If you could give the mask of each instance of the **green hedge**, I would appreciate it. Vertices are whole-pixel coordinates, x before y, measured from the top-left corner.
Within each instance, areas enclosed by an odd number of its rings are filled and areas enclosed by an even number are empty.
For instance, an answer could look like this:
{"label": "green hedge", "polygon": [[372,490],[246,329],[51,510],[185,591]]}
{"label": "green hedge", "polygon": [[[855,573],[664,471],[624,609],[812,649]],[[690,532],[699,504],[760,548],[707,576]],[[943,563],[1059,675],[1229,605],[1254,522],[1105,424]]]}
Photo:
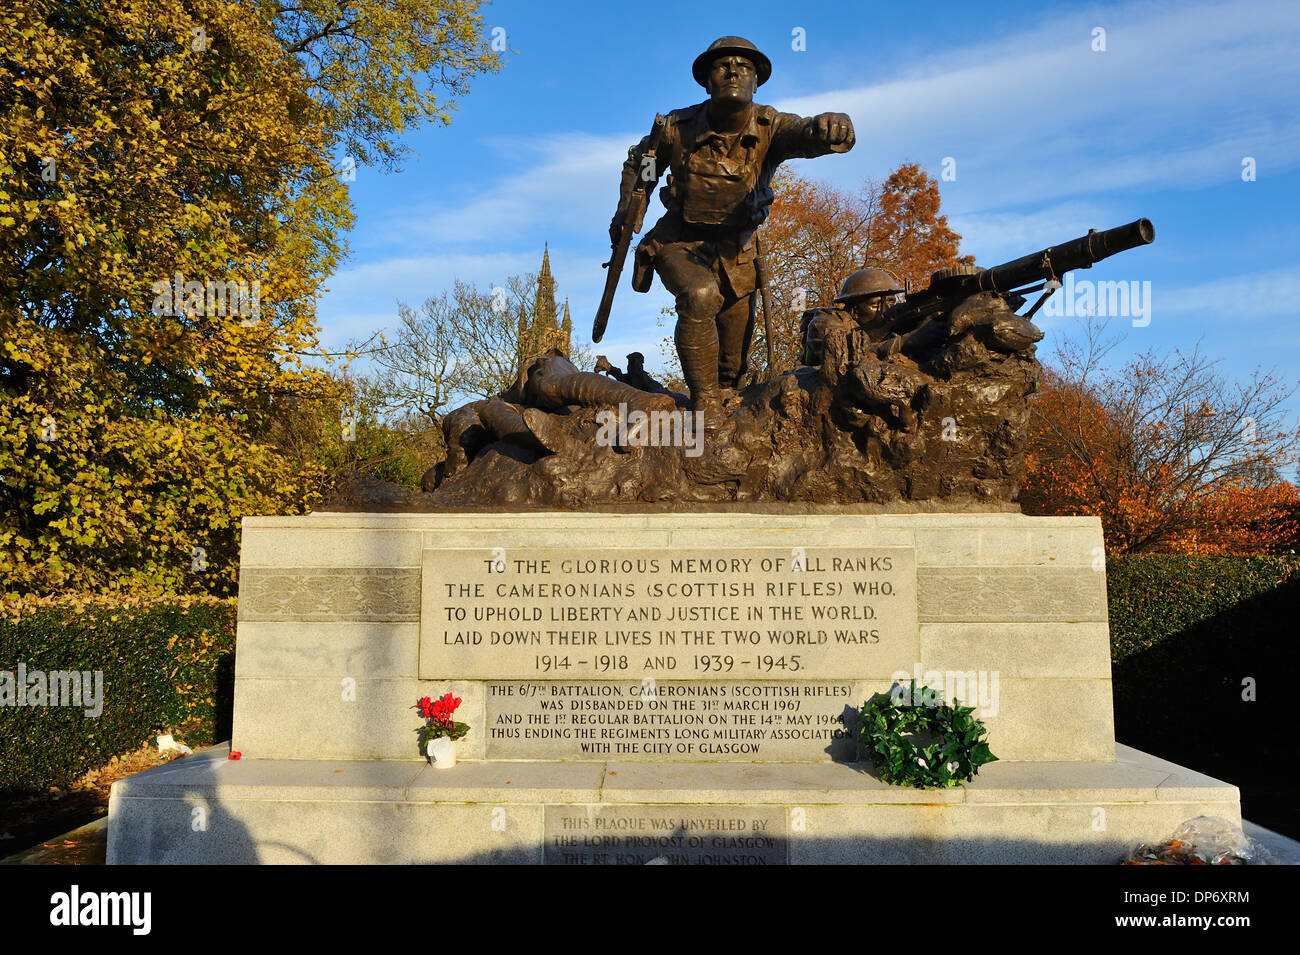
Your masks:
{"label": "green hedge", "polygon": [[[1253,821],[1300,838],[1300,819],[1294,799],[1282,788],[1293,772],[1294,749],[1292,703],[1297,667],[1297,622],[1300,618],[1300,557],[1197,557],[1182,555],[1109,556],[1107,574],[1117,740],[1237,785],[1242,791],[1243,814]],[[1254,679],[1254,702],[1243,700],[1246,678]]]}
{"label": "green hedge", "polygon": [[102,715],[89,718],[79,706],[0,706],[0,792],[34,791],[67,784],[84,773],[140,746],[161,730],[175,730],[191,747],[229,738],[235,634],[235,601],[212,598],[174,598],[161,602],[95,601],[81,605],[40,600],[0,618],[0,669],[15,673],[20,662],[30,671],[103,671]]}

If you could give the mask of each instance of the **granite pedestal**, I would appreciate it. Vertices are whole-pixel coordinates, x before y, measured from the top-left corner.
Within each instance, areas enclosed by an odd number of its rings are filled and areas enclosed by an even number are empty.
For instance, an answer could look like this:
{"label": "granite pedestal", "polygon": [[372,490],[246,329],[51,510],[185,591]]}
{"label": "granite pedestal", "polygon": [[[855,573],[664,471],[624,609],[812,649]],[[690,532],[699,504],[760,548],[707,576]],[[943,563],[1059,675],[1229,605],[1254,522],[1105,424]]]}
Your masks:
{"label": "granite pedestal", "polygon": [[[1096,518],[1033,518],[998,512],[970,514],[330,514],[244,520],[233,738],[239,762],[216,753],[177,762],[115,784],[110,809],[109,862],[499,862],[617,864],[650,861],[757,864],[836,862],[1115,862],[1136,842],[1161,840],[1188,817],[1209,814],[1241,822],[1236,788],[1122,746],[1114,740],[1102,537]],[[852,716],[864,699],[912,676],[978,709],[998,758],[965,787],[928,792],[887,786],[860,760]],[[456,717],[472,725],[452,770],[434,770],[420,756],[415,700],[450,692],[465,700]]]}

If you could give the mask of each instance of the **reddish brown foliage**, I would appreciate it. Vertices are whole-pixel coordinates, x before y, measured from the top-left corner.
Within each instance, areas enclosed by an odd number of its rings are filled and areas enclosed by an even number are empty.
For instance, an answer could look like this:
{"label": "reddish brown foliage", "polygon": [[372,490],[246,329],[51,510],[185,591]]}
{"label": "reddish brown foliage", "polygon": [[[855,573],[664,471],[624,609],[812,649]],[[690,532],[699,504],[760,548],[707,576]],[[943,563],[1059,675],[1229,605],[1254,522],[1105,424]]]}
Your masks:
{"label": "reddish brown foliage", "polygon": [[1059,367],[1047,370],[1034,406],[1026,468],[1019,500],[1027,514],[1092,514],[1101,517],[1107,549],[1114,552],[1176,552],[1198,554],[1279,553],[1295,546],[1300,508],[1296,487],[1280,478],[1278,469],[1287,463],[1296,432],[1282,421],[1279,407],[1288,394],[1273,377],[1257,375],[1245,383],[1224,381],[1198,352],[1170,356],[1140,355],[1116,372],[1099,367],[1105,350],[1090,327],[1087,345],[1066,344],[1058,354]]}
{"label": "reddish brown foliage", "polygon": [[[797,366],[799,317],[804,308],[830,305],[847,275],[864,267],[881,267],[923,289],[934,270],[974,259],[958,255],[960,239],[940,213],[939,184],[915,163],[901,166],[882,183],[868,181],[858,194],[845,193],[823,182],[806,180],[784,172],[774,182],[776,198],[761,234],[768,266],[772,306],[772,330],[777,370]],[[754,349],[761,362],[766,351],[760,319]]]}

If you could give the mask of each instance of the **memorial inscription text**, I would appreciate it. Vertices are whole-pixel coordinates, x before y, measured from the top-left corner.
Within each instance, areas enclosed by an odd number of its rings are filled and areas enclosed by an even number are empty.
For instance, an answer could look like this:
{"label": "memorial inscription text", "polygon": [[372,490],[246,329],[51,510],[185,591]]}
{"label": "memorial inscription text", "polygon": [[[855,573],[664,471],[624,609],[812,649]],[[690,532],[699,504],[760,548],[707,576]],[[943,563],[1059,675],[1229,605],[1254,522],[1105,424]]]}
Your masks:
{"label": "memorial inscription text", "polygon": [[420,671],[426,678],[453,673],[460,679],[621,679],[649,677],[683,680],[799,680],[877,678],[887,675],[896,659],[913,659],[917,632],[915,560],[913,548],[724,548],[667,552],[655,549],[578,549],[559,557],[553,549],[483,550],[425,550],[423,566]]}

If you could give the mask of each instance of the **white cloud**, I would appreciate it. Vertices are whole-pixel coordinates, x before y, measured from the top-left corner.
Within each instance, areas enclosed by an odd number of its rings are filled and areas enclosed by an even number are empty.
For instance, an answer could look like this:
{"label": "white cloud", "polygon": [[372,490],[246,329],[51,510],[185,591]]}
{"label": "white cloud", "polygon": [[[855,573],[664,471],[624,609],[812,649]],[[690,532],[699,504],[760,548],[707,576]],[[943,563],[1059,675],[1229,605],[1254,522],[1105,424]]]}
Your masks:
{"label": "white cloud", "polygon": [[1159,308],[1161,314],[1170,316],[1191,315],[1219,316],[1237,323],[1247,323],[1262,318],[1285,316],[1295,318],[1300,311],[1300,266],[1292,266],[1251,274],[1235,275],[1173,289],[1153,298],[1153,308]]}
{"label": "white cloud", "polygon": [[[1120,189],[1190,189],[1239,177],[1241,157],[1252,154],[1274,172],[1300,165],[1300,4],[1246,0],[1229,8],[1212,4],[1101,8],[1051,17],[1019,34],[943,51],[913,64],[900,79],[782,101],[780,108],[808,115],[829,110],[849,112],[858,130],[859,145],[840,162],[817,164],[817,172],[842,184],[883,174],[905,156],[937,172],[944,156],[956,159],[957,182],[944,185],[945,204],[964,210],[1046,201]],[[1089,44],[1093,25],[1107,25],[1107,52],[1093,52]]]}
{"label": "white cloud", "polygon": [[949,217],[949,225],[962,236],[961,251],[975,255],[978,264],[988,267],[1082,235],[1090,228],[1104,229],[1124,224],[1122,217],[1128,212],[1116,209],[1114,203],[1071,200],[1026,213],[1016,212],[990,212],[953,215]]}
{"label": "white cloud", "polygon": [[339,348],[346,342],[395,325],[398,300],[414,306],[451,288],[457,279],[486,288],[494,282],[503,282],[509,275],[537,269],[541,261],[519,253],[500,252],[479,254],[420,255],[388,259],[355,265],[333,276],[328,283],[329,291],[318,306],[318,318],[324,343],[331,348]]}
{"label": "white cloud", "polygon": [[520,253],[502,253],[426,255],[386,259],[363,264],[346,269],[331,279],[330,290],[341,296],[362,296],[371,300],[380,295],[390,295],[401,299],[403,292],[417,292],[420,300],[451,284],[456,279],[482,283],[501,279],[512,272],[525,271],[524,258]]}
{"label": "white cloud", "polygon": [[413,240],[458,244],[505,241],[522,235],[586,233],[595,238],[603,234],[618,198],[619,174],[629,146],[638,136],[595,136],[581,131],[534,137],[494,138],[486,143],[492,150],[516,156],[519,165],[514,173],[470,195],[436,195],[414,213],[400,217],[400,231]]}

